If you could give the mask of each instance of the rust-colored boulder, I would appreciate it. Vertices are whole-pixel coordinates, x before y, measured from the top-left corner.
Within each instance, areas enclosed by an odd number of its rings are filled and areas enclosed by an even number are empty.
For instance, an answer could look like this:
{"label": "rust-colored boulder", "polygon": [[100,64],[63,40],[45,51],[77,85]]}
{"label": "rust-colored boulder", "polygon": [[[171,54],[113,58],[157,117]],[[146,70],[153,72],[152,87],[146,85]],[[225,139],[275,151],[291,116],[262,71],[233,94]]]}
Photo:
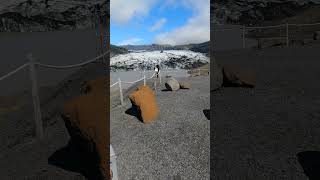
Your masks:
{"label": "rust-colored boulder", "polygon": [[147,86],[140,86],[137,91],[133,92],[129,97],[130,101],[131,100],[133,107],[137,108],[141,116],[143,122],[146,123],[150,123],[154,121],[159,115],[159,109],[156,101],[156,97],[154,92]]}
{"label": "rust-colored boulder", "polygon": [[82,150],[85,149],[89,152],[97,157],[96,165],[99,170],[101,174],[101,179],[106,179],[110,176],[110,172],[109,161],[110,160],[109,151],[110,138],[108,110],[107,91],[106,83],[108,79],[103,77],[97,79],[89,81],[86,88],[86,94],[72,99],[64,104],[64,120],[69,133],[71,138],[70,144]]}
{"label": "rust-colored boulder", "polygon": [[250,87],[254,87],[256,83],[256,75],[254,71],[250,69],[241,67],[236,65],[225,65],[223,68],[223,82],[224,86],[235,86]]}

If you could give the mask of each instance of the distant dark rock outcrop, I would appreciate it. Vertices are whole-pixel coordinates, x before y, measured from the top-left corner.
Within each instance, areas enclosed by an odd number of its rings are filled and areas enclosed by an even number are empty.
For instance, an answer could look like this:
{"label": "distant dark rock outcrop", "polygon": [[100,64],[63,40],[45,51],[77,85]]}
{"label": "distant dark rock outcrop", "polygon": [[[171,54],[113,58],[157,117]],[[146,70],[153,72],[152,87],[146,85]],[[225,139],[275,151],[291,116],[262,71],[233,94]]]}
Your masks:
{"label": "distant dark rock outcrop", "polygon": [[125,54],[130,52],[126,49],[126,48],[113,45],[110,45],[110,49],[111,49],[110,53],[110,57],[112,57],[119,54]]}
{"label": "distant dark rock outcrop", "polygon": [[208,55],[209,51],[209,41],[206,42],[198,44],[192,44],[178,45],[172,46],[174,45],[161,45],[157,44],[145,45],[124,45],[120,47],[133,51],[141,51],[143,50],[148,51],[152,51],[175,50],[190,50],[196,52],[204,53],[204,54]]}
{"label": "distant dark rock outcrop", "polygon": [[294,16],[307,8],[311,7],[315,5],[320,4],[320,0],[258,0],[216,0],[211,2],[211,12],[213,12],[211,15],[211,22],[215,24],[241,24],[252,25],[259,24],[265,21],[270,21],[278,19],[283,19],[289,17]]}
{"label": "distant dark rock outcrop", "polygon": [[92,28],[97,23],[96,8],[99,5],[103,23],[106,27],[108,22],[107,20],[110,16],[109,9],[110,1],[103,0],[91,1],[71,1],[63,0],[59,1],[43,0],[18,0],[16,1],[10,1],[2,3],[0,9],[0,32],[29,32],[65,30],[84,29]]}

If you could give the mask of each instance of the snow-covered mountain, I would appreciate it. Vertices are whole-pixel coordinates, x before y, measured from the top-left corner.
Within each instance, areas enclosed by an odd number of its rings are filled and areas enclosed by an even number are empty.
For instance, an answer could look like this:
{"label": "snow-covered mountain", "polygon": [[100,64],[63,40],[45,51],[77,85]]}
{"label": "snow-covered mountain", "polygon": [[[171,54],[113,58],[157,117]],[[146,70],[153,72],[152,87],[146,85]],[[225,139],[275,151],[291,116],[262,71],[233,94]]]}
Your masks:
{"label": "snow-covered mountain", "polygon": [[204,54],[191,51],[187,50],[168,50],[164,51],[155,51],[137,52],[133,52],[126,54],[122,54],[115,56],[111,58],[110,63],[111,70],[119,69],[128,70],[142,70],[144,69],[149,70],[154,68],[158,64],[163,68],[169,68],[186,69],[198,67],[202,65],[210,62],[210,58],[204,55]]}

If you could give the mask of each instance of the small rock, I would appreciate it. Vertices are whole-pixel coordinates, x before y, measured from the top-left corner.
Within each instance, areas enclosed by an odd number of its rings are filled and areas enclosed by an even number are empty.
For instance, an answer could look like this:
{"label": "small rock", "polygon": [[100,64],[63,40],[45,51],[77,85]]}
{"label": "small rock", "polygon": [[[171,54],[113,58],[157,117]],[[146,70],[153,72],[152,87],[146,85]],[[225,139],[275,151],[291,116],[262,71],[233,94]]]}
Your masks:
{"label": "small rock", "polygon": [[172,78],[170,78],[165,84],[166,88],[171,91],[176,91],[180,89],[180,85],[178,81],[176,79]]}
{"label": "small rock", "polygon": [[190,89],[191,88],[191,84],[189,83],[185,83],[181,82],[180,84],[180,88],[183,89]]}

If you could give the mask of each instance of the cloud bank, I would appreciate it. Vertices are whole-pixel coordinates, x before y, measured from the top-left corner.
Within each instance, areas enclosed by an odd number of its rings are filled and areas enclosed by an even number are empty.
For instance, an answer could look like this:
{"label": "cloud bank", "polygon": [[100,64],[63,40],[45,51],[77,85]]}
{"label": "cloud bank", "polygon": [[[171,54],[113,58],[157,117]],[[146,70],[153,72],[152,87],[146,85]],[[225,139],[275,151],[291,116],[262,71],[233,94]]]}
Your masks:
{"label": "cloud bank", "polygon": [[144,40],[141,38],[131,38],[127,39],[123,41],[118,44],[119,46],[124,45],[136,45],[142,42]]}
{"label": "cloud bank", "polygon": [[192,9],[194,15],[189,19],[188,19],[187,23],[180,27],[176,28],[171,31],[158,34],[155,38],[155,43],[162,44],[169,44],[176,45],[180,44],[199,43],[205,42],[210,40],[210,4],[209,0],[196,0],[198,1],[190,0],[184,0],[178,1],[170,0],[170,3],[181,3],[185,6]]}
{"label": "cloud bank", "polygon": [[157,1],[158,0],[111,0],[110,5],[111,16],[111,20],[113,23],[120,24],[125,24],[135,17],[143,17],[148,15],[150,11]]}

